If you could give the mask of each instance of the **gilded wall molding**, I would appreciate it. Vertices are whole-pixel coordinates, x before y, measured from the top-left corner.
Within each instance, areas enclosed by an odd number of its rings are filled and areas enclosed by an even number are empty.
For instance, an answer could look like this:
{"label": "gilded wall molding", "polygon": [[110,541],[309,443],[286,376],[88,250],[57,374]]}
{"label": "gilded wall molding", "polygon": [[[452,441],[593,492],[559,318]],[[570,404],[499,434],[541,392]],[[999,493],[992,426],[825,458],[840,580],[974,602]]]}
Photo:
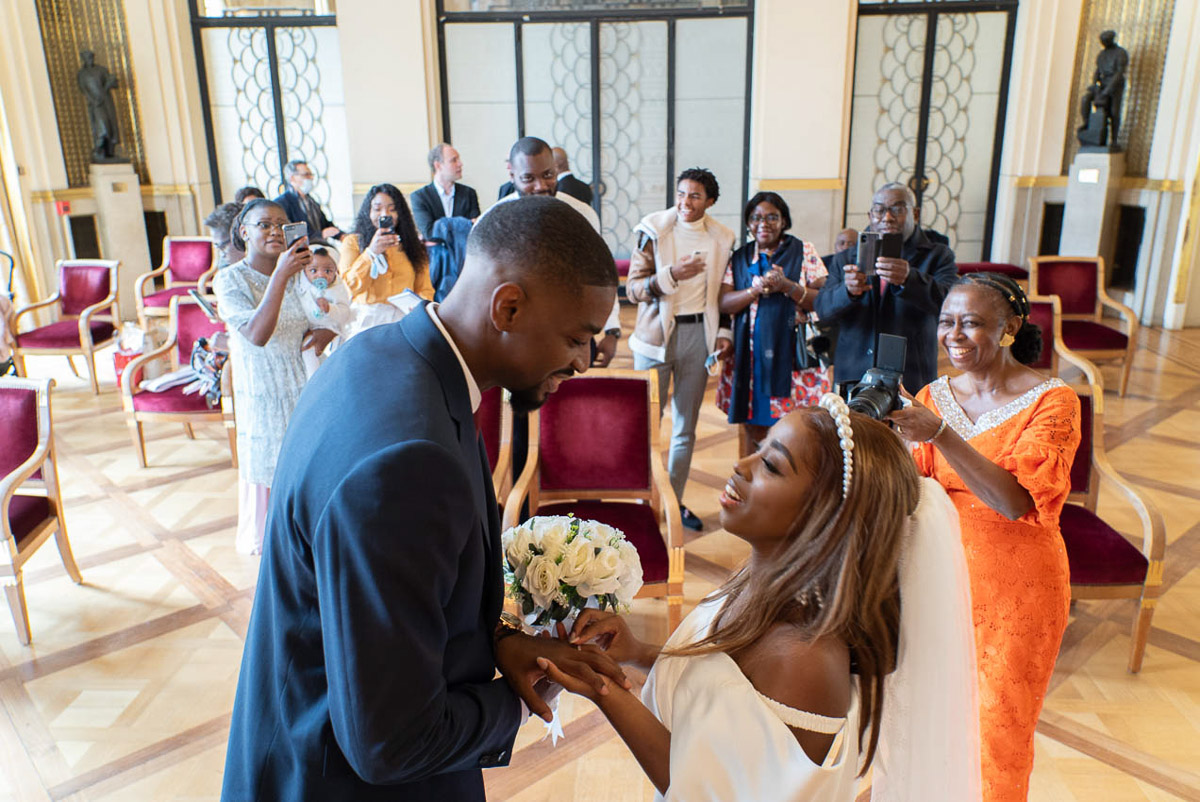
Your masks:
{"label": "gilded wall molding", "polygon": [[[1119,189],[1129,191],[1146,191],[1170,193],[1179,193],[1184,191],[1183,182],[1177,180],[1161,179],[1154,179],[1126,176],[1119,181]],[[1066,188],[1069,180],[1068,176],[1058,175],[1048,176],[1018,176],[1013,178],[1013,186],[1020,189],[1035,188]]]}
{"label": "gilded wall molding", "polygon": [[1129,61],[1118,142],[1126,154],[1126,171],[1129,176],[1144,177],[1148,168],[1175,0],[1084,0],[1073,76],[1062,168],[1065,174],[1079,149],[1076,130],[1081,124],[1079,106],[1085,90],[1090,83],[1095,69],[1095,59],[1102,47],[1098,37],[1102,31],[1111,29],[1117,32],[1117,43],[1129,52]]}
{"label": "gilded wall molding", "polygon": [[36,0],[43,50],[47,64],[69,187],[86,187],[89,183],[89,168],[93,143],[85,99],[77,84],[76,75],[82,64],[80,52],[88,48],[95,53],[97,63],[103,65],[119,82],[113,93],[120,139],[117,152],[131,160],[135,171],[143,184],[151,183],[146,164],[123,4],[122,0]]}
{"label": "gilded wall molding", "polygon": [[760,179],[756,182],[760,191],[797,191],[820,190],[842,190],[846,187],[844,179],[838,178],[823,178],[819,179]]}

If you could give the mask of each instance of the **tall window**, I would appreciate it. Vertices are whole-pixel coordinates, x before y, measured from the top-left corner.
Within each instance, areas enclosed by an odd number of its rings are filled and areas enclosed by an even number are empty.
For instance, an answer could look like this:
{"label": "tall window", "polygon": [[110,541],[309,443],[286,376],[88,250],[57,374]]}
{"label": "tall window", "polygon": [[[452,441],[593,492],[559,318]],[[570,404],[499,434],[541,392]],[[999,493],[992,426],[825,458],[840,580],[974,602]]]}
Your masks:
{"label": "tall window", "polygon": [[466,182],[476,187],[486,207],[506,180],[505,159],[514,140],[529,134],[566,149],[574,175],[592,186],[603,235],[618,259],[629,255],[632,230],[643,215],[674,204],[674,176],[689,166],[708,167],[717,177],[723,192],[711,214],[737,231],[748,182],[747,142],[752,16],[751,2],[630,0],[438,0],[444,131],[463,155]]}
{"label": "tall window", "polygon": [[338,222],[347,226],[354,216],[340,49],[331,0],[284,0],[275,7],[264,1],[249,9],[227,0],[190,0],[213,185],[217,200],[229,200],[240,186],[255,185],[271,197],[283,190],[283,167],[290,159],[305,159],[318,177],[314,194]]}
{"label": "tall window", "polygon": [[863,229],[874,189],[887,182],[903,182],[913,189],[921,209],[921,224],[947,235],[959,261],[985,261],[990,254],[1017,0],[978,1],[981,11],[960,11],[974,4],[969,0],[953,4],[957,13],[939,12],[937,3],[923,3],[918,10],[903,2],[859,2],[859,10],[846,205],[846,224]]}

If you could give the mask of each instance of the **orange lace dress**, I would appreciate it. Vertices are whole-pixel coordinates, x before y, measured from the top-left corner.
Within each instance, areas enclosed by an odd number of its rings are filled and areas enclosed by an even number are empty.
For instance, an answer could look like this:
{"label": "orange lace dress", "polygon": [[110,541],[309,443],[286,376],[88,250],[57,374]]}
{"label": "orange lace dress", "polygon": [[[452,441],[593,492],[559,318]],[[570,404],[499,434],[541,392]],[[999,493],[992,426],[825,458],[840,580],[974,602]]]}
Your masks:
{"label": "orange lace dress", "polygon": [[1035,508],[1014,522],[985,505],[966,485],[932,444],[916,444],[913,454],[922,473],[939,481],[958,509],[971,586],[979,681],[982,780],[985,801],[1025,800],[1034,758],[1034,733],[1067,623],[1070,594],[1068,562],[1059,528],[1059,517],[1070,490],[1070,469],[1080,437],[1080,406],[1075,392],[1057,379],[1051,379],[972,422],[956,401],[945,375],[922,390],[917,399],[936,412],[981,454],[1012,473],[1033,498]]}

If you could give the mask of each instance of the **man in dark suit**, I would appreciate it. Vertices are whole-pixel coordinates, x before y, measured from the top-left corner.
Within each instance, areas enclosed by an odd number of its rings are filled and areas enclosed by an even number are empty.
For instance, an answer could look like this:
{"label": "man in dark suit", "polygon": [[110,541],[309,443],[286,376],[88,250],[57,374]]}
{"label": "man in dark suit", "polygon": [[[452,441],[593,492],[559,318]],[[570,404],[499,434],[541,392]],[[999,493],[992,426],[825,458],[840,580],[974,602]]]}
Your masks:
{"label": "man in dark suit", "polygon": [[273,200],[283,207],[291,222],[306,222],[308,226],[308,235],[311,242],[318,242],[341,238],[344,234],[327,216],[321,206],[311,195],[316,177],[305,160],[297,159],[288,162],[285,166],[285,180],[289,186],[286,191]]}
{"label": "man in dark suit", "polygon": [[524,705],[547,718],[549,685],[536,661],[541,656],[602,688],[599,672],[629,688],[619,667],[599,650],[576,650],[563,641],[530,637],[506,627],[500,617],[502,590],[500,527],[487,459],[472,416],[482,391],[499,385],[511,389],[514,410],[535,410],[564,378],[587,369],[590,339],[601,330],[615,295],[617,276],[606,244],[577,212],[550,198],[534,198],[495,208],[473,230],[462,277],[442,305],[424,304],[400,322],[365,331],[334,355],[307,386],[290,421],[273,484],[262,561],[232,718],[223,789],[224,800],[484,800],[482,768],[507,764]]}
{"label": "man in dark suit", "polygon": [[439,143],[428,154],[428,162],[433,175],[431,183],[411,193],[410,200],[418,231],[428,240],[431,236],[433,223],[444,217],[463,217],[473,220],[479,217],[481,212],[476,191],[465,184],[457,183],[462,175],[462,163],[458,151],[447,143]]}
{"label": "man in dark suit", "polygon": [[557,172],[557,188],[558,192],[567,194],[588,205],[592,205],[593,195],[591,187],[587,184],[573,175],[569,163],[566,151],[560,147],[554,147],[552,152]]}
{"label": "man in dark suit", "polygon": [[874,362],[879,333],[906,336],[908,343],[903,382],[913,393],[937,377],[937,320],[943,300],[957,277],[955,255],[947,245],[932,240],[918,227],[919,213],[913,192],[904,184],[890,183],[877,190],[869,214],[871,231],[900,233],[903,238],[901,258],[877,258],[873,275],[866,275],[857,263],[858,247],[836,253],[828,267],[828,277],[813,305],[821,320],[838,326],[834,379],[838,383],[858,380]]}

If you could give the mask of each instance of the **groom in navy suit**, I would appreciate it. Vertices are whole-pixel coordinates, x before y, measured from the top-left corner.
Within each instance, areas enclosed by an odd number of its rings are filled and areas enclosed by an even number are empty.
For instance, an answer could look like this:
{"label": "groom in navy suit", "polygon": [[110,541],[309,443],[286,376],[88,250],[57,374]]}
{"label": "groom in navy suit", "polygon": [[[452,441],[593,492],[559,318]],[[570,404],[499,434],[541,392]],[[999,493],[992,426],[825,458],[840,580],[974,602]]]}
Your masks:
{"label": "groom in navy suit", "polygon": [[399,323],[367,330],[330,358],[307,386],[291,419],[273,482],[262,562],[233,712],[222,796],[226,800],[483,800],[482,768],[507,764],[524,707],[543,716],[552,690],[536,662],[541,655],[601,687],[598,672],[625,683],[620,667],[598,651],[573,649],[564,642],[507,633],[498,623],[503,591],[499,519],[486,457],[472,417],[482,391],[498,385],[510,388],[515,411],[536,409],[563,379],[588,368],[590,343],[610,312],[618,280],[610,253],[588,222],[567,205],[549,198],[528,198],[496,207],[474,227],[460,281],[442,304],[420,306]]}

